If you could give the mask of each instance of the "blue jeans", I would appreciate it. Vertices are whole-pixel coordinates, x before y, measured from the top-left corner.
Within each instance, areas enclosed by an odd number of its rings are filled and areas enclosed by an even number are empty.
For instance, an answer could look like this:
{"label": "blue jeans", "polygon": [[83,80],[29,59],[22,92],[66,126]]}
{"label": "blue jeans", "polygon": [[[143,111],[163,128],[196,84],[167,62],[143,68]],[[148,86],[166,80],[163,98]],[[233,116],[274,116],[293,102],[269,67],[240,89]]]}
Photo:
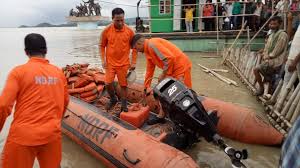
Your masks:
{"label": "blue jeans", "polygon": [[239,24],[239,16],[232,16],[233,25],[233,29],[237,29]]}

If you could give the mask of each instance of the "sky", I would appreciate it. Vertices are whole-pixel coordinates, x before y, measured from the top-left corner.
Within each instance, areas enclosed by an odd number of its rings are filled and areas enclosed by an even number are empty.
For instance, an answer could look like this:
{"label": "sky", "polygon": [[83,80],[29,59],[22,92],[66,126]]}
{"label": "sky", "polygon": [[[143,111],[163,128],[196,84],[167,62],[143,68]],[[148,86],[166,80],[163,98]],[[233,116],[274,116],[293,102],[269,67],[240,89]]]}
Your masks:
{"label": "sky", "polygon": [[[21,25],[36,25],[40,23],[47,22],[52,24],[56,24],[67,23],[65,18],[69,13],[70,9],[81,3],[81,0],[5,0],[1,2],[0,11],[0,27],[17,27]],[[136,7],[130,7],[130,5],[135,6],[138,0],[100,0],[99,2],[102,7],[101,11],[103,16],[107,16],[111,17],[111,10],[116,7],[122,7],[125,11],[125,17],[136,17],[137,13],[136,11]],[[140,11],[140,16],[148,16],[148,9],[143,7]],[[149,0],[142,0],[141,4],[146,5]],[[116,5],[119,4],[126,4],[129,6],[121,5]],[[105,3],[107,2],[112,2],[110,3]],[[94,1],[97,2],[97,0]]]}

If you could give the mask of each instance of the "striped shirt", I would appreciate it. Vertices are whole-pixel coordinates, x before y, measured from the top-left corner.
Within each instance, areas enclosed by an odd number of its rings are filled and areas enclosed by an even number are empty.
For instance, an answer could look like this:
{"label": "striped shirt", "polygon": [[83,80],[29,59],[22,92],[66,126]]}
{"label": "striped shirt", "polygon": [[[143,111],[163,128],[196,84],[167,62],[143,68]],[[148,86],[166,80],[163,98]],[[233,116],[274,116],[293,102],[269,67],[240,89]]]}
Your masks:
{"label": "striped shirt", "polygon": [[269,64],[273,67],[277,67],[281,65],[286,57],[287,57],[288,38],[288,37],[287,33],[281,30],[278,30],[278,31],[271,34],[268,39],[264,49],[264,57],[268,57],[267,56],[271,58],[272,59],[268,60]]}
{"label": "striped shirt", "polygon": [[299,116],[297,120],[294,124],[288,135],[288,136],[284,143],[282,147],[281,160],[281,168],[300,168],[300,118]]}

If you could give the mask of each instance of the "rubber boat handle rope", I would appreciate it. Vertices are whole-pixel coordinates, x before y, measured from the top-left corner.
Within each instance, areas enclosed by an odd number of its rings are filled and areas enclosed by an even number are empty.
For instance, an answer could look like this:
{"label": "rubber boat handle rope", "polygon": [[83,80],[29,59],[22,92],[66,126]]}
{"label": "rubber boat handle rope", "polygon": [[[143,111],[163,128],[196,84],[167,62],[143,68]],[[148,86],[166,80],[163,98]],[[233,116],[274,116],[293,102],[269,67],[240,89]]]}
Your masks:
{"label": "rubber boat handle rope", "polygon": [[138,164],[141,160],[139,159],[133,160],[129,158],[127,151],[127,149],[124,149],[123,151],[123,155],[126,160],[130,163],[134,165]]}
{"label": "rubber boat handle rope", "polygon": [[[90,123],[91,122],[89,122],[80,115],[77,114],[73,111],[68,108],[67,109],[67,110],[77,117],[79,118],[86,123],[91,126],[97,129],[98,129],[108,132],[112,134],[114,138],[116,138],[118,134],[108,129],[102,128]],[[65,118],[63,119],[67,119],[70,115],[67,115],[63,117]]]}

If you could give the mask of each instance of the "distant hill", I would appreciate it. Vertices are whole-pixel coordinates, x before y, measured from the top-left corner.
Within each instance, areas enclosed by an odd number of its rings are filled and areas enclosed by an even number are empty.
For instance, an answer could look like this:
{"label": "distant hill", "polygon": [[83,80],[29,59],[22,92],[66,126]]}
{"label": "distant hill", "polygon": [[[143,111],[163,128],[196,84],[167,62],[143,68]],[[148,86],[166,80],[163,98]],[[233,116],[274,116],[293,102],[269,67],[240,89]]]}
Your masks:
{"label": "distant hill", "polygon": [[[55,25],[50,23],[44,22],[46,23],[41,23],[37,25],[33,26],[23,25],[19,26],[19,28],[23,28],[36,27],[75,27],[77,26],[76,23],[70,23]],[[135,22],[136,18],[126,18],[125,21],[126,24],[131,25],[135,25]],[[111,21],[110,21],[103,20],[98,23],[99,26],[105,26],[111,23]],[[144,24],[148,25],[149,23],[149,21],[144,21]],[[146,18],[141,18],[144,19],[148,19]]]}
{"label": "distant hill", "polygon": [[69,23],[56,25],[48,23],[41,23],[35,26],[31,26],[23,25],[19,26],[19,28],[23,28],[36,27],[73,27],[78,26],[74,23]]}

